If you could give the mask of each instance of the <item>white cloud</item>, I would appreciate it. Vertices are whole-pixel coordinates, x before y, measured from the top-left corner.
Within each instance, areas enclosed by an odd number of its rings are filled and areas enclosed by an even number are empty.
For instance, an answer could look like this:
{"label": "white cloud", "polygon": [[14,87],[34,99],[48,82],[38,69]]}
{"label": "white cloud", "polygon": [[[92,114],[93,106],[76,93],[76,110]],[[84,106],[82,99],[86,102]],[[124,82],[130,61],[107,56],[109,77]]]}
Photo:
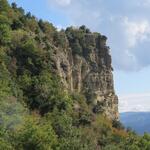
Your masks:
{"label": "white cloud", "polygon": [[53,4],[63,7],[65,7],[71,4],[72,0],[48,0],[49,4]]}
{"label": "white cloud", "polygon": [[56,0],[57,3],[62,6],[66,6],[70,4],[71,2],[71,0]]}
{"label": "white cloud", "polygon": [[119,107],[119,112],[150,112],[150,91],[149,93],[133,94],[128,95],[124,96],[120,96]]}
{"label": "white cloud", "polygon": [[132,71],[139,70],[150,65],[150,60],[148,56],[150,56],[150,50],[149,52],[150,42],[150,10],[145,8],[143,5],[148,6],[150,4],[150,0],[131,0],[130,3],[125,0],[120,1],[116,0],[116,3],[112,1],[98,0],[90,1],[92,0],[48,0],[50,3],[50,7],[52,7],[59,10],[57,11],[66,17],[69,24],[77,26],[84,24],[89,27],[92,31],[96,31],[106,35],[108,38],[108,44],[111,48],[112,59],[113,61],[113,65],[115,69]]}
{"label": "white cloud", "polygon": [[138,43],[149,39],[150,29],[150,25],[148,21],[149,20],[136,21],[138,22],[134,21],[130,21],[128,17],[125,17],[123,20],[123,24],[125,28],[125,32],[128,42],[128,46],[129,48],[132,47],[136,46]]}
{"label": "white cloud", "polygon": [[140,6],[149,7],[150,5],[150,0],[139,0],[138,5],[138,6],[142,7]]}

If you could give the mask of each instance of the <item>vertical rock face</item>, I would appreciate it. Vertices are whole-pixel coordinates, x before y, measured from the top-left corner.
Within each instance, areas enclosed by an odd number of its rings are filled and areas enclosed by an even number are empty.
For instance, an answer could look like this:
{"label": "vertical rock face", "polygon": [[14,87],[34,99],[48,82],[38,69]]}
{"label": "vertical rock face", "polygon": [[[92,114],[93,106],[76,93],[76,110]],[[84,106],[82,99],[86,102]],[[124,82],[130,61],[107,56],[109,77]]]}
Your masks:
{"label": "vertical rock face", "polygon": [[95,112],[102,111],[110,118],[113,119],[117,119],[118,117],[118,99],[116,95],[114,90],[112,70],[111,61],[111,57],[109,53],[109,47],[106,46],[106,42],[107,38],[104,36],[99,35],[99,36],[96,35],[92,33],[88,33],[84,34],[84,42],[87,46],[81,46],[82,48],[82,53],[80,54],[75,53],[74,50],[71,45],[71,43],[68,39],[68,45],[65,49],[61,50],[59,49],[55,49],[55,53],[54,51],[52,58],[53,62],[53,69],[54,67],[56,73],[60,76],[63,84],[66,89],[70,92],[78,92],[84,94],[86,98],[88,103],[92,105]]}

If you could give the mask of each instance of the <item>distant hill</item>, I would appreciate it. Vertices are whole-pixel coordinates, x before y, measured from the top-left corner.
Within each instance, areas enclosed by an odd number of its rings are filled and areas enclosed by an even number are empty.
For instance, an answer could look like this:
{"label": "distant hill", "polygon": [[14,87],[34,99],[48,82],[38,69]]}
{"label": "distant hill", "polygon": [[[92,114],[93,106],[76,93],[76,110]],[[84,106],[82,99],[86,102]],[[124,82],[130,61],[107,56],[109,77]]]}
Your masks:
{"label": "distant hill", "polygon": [[139,134],[144,134],[142,133],[146,132],[150,133],[150,112],[124,112],[126,113],[122,113],[120,114],[120,118],[121,122],[126,126],[124,127],[130,127]]}

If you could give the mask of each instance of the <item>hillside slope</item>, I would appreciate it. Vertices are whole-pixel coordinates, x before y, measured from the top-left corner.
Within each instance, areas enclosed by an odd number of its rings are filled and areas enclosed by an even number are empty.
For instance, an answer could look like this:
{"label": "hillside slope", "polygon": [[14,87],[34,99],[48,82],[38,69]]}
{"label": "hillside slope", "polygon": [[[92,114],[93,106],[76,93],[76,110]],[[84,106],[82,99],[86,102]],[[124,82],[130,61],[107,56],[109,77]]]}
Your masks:
{"label": "hillside slope", "polygon": [[89,29],[84,26],[78,28],[70,27],[65,30],[59,31],[50,23],[39,19],[29,13],[25,13],[23,9],[19,7],[14,3],[10,6],[6,0],[0,0],[0,150],[105,150],[142,149],[149,149],[149,135],[145,135],[140,137],[131,132],[126,132],[118,120],[118,99],[114,92],[111,61],[111,57],[109,53],[109,49],[106,44],[106,37],[98,33],[92,33]]}

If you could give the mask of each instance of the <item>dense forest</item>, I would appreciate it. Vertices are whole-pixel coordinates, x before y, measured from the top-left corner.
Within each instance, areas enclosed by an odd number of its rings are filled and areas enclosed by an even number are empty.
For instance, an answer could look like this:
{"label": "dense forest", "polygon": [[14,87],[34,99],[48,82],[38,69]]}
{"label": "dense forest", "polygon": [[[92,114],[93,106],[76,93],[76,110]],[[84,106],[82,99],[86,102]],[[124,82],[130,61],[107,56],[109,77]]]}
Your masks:
{"label": "dense forest", "polygon": [[[82,39],[82,34],[92,32],[84,26],[74,29],[73,27],[69,27],[65,30],[58,31],[52,24],[46,21],[39,20],[29,12],[27,13],[20,7],[13,3],[10,6],[6,0],[0,0],[0,150],[142,150],[150,150],[150,137],[147,133],[143,136],[139,136],[134,132],[129,129],[125,129],[118,120],[110,120],[99,110],[97,114],[92,110],[84,95],[75,92],[71,93],[67,92],[60,81],[60,77],[55,74],[52,69],[53,65],[51,58],[52,53],[54,48],[64,49],[67,45],[68,41],[75,55],[87,55],[88,51],[83,53],[82,49],[84,41],[82,43],[77,39]],[[75,101],[80,104],[80,110],[76,110],[74,106]],[[100,37],[100,33],[92,33],[95,34]]]}

